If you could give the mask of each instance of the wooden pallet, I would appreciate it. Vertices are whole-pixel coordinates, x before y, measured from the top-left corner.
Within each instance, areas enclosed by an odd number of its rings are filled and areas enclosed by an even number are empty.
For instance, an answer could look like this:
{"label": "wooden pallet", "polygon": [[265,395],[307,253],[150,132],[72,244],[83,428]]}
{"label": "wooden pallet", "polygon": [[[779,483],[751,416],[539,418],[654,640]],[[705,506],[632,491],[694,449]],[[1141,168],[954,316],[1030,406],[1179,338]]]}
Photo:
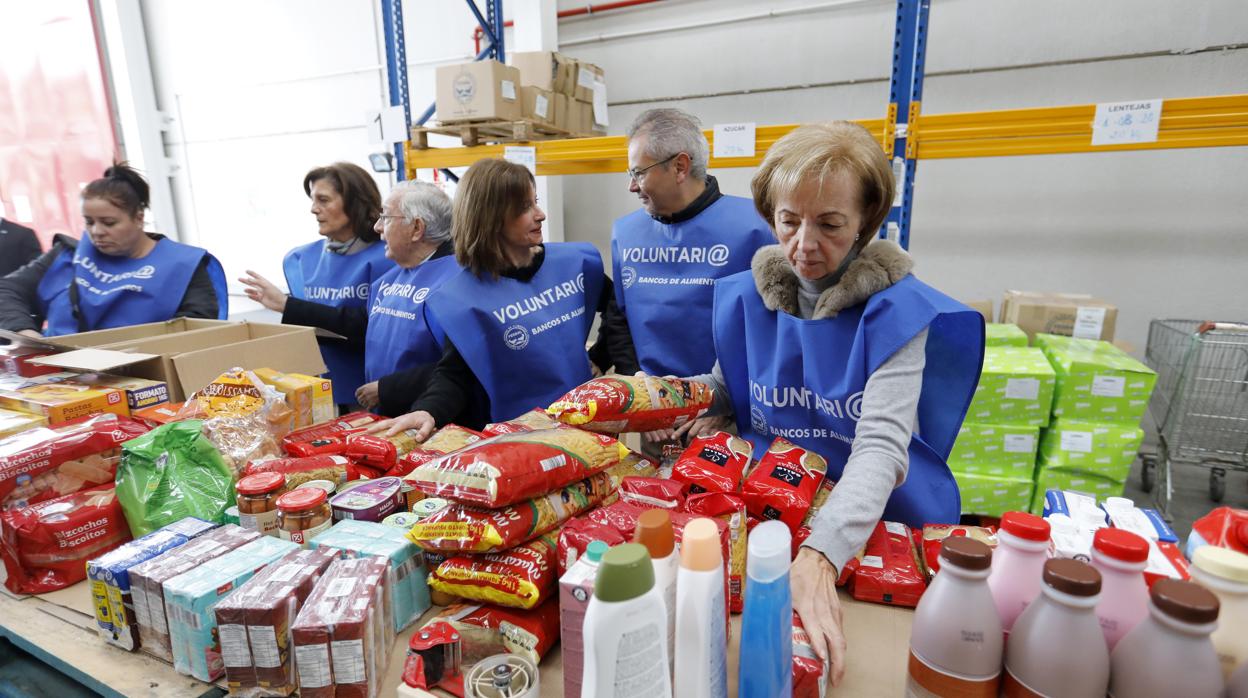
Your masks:
{"label": "wooden pallet", "polygon": [[414,126],[411,130],[411,144],[414,149],[428,149],[428,134],[432,133],[436,134],[460,137],[463,146],[470,147],[487,143],[513,143],[579,137],[583,136],[555,126],[527,119],[519,120],[487,120],[440,123],[436,126]]}

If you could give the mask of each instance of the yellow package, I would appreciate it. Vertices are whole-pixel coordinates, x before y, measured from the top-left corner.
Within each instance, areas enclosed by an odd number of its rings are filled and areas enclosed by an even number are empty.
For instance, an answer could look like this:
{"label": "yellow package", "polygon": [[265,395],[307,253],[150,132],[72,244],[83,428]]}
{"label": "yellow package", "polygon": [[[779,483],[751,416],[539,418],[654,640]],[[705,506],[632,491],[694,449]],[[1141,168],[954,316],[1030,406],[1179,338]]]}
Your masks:
{"label": "yellow package", "polygon": [[129,417],[129,411],[123,391],[107,388],[96,388],[86,385],[67,381],[63,382],[29,386],[11,391],[0,391],[0,407],[44,416],[50,425],[58,425],[83,416],[108,413]]}
{"label": "yellow package", "polygon": [[614,488],[618,489],[624,477],[658,477],[658,467],[653,462],[630,449],[625,457],[616,465],[609,468],[605,471],[610,477]]}
{"label": "yellow package", "polygon": [[84,377],[83,382],[98,388],[109,388],[122,391],[125,395],[129,409],[133,412],[141,409],[158,405],[169,401],[169,391],[168,386],[165,382],[141,378],[96,374]]}
{"label": "yellow package", "polygon": [[283,373],[270,368],[255,369],[256,376],[265,383],[275,388],[284,395],[288,406],[294,411],[294,428],[301,428],[334,419],[336,415],[336,407],[332,395],[332,382],[328,379],[297,373]]}
{"label": "yellow package", "polygon": [[24,412],[0,409],[0,439],[38,427],[46,426],[48,422],[45,416]]}
{"label": "yellow package", "polygon": [[429,584],[432,589],[461,598],[515,608],[531,609],[554,593],[557,579],[556,552],[556,539],[552,536],[546,536],[502,553],[451,557],[441,563],[429,576]]}

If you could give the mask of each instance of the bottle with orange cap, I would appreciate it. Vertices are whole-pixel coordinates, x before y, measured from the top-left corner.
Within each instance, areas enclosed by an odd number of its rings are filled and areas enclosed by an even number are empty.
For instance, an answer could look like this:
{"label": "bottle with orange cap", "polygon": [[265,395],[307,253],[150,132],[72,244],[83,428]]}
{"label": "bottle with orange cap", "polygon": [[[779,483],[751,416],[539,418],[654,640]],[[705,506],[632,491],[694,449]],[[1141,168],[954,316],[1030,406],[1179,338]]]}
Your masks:
{"label": "bottle with orange cap", "polygon": [[727,698],[727,669],[726,602],[724,591],[723,564],[718,526],[710,518],[697,518],[686,524],[683,531],[677,585],[675,658],[680,670],[675,677],[674,698]]}
{"label": "bottle with orange cap", "polygon": [[677,581],[679,558],[676,548],[674,530],[669,511],[664,509],[650,509],[640,514],[635,535],[635,542],[645,546],[650,555],[654,571],[655,586],[663,600],[667,622],[667,642],[669,666],[669,673],[673,673],[675,662],[675,642]]}

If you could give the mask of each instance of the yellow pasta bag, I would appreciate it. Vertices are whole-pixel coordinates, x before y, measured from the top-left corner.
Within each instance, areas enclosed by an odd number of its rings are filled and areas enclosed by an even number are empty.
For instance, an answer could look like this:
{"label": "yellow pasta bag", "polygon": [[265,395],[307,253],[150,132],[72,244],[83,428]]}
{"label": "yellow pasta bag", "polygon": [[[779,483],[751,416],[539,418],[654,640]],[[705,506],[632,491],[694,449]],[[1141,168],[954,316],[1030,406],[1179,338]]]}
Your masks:
{"label": "yellow pasta bag", "polygon": [[552,536],[546,536],[505,552],[481,555],[451,557],[444,561],[429,575],[428,581],[431,589],[462,598],[515,608],[530,609],[552,596],[556,586],[557,577],[556,560],[556,539]]}
{"label": "yellow pasta bag", "polygon": [[676,428],[704,414],[712,404],[713,390],[700,382],[682,379],[647,376],[610,376],[593,379],[575,388],[547,408],[547,414],[563,423],[602,433],[640,432]]}

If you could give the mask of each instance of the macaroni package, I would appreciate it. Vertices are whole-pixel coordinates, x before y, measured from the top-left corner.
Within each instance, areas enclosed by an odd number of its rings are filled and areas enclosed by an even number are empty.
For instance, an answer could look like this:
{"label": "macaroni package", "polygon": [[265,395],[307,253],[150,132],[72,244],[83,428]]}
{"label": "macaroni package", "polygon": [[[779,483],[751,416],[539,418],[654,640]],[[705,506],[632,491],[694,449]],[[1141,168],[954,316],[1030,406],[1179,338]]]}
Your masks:
{"label": "macaroni package", "polygon": [[613,438],[568,427],[549,429],[504,435],[483,440],[460,451],[418,467],[405,477],[426,494],[480,507],[499,508],[543,495],[596,474],[617,464],[629,451]]}
{"label": "macaroni package", "polygon": [[545,411],[538,407],[515,418],[501,422],[487,424],[482,431],[487,436],[495,436],[506,434],[531,431],[552,428],[558,426],[559,422],[547,415]]}
{"label": "macaroni package", "polygon": [[546,409],[548,414],[563,423],[605,433],[640,432],[678,427],[700,416],[711,406],[714,391],[700,382],[673,378],[610,376],[593,379],[573,389]]}
{"label": "macaroni package", "polygon": [[754,446],[747,440],[721,431],[710,435],[694,438],[673,466],[672,479],[688,484],[690,493],[715,492],[731,493],[740,491],[743,476],[751,461]]}
{"label": "macaroni package", "polygon": [[284,491],[293,489],[307,482],[315,480],[328,480],[340,486],[359,478],[356,466],[345,456],[325,455],[319,456],[284,458],[275,458],[249,462],[240,474],[240,480],[245,477],[260,473],[276,472],[282,474],[286,477]]}
{"label": "macaroni package", "polygon": [[448,424],[436,432],[418,446],[401,457],[395,466],[388,471],[386,475],[403,477],[416,468],[435,459],[464,448],[485,438],[484,434],[468,428],[452,424]]}
{"label": "macaroni package", "polygon": [[827,463],[820,455],[797,446],[783,438],[776,438],[758,464],[745,480],[743,493],[750,516],[762,520],[779,520],[785,523],[795,535],[811,507],[827,469]]}
{"label": "macaroni package", "polygon": [[482,555],[462,555],[451,557],[440,564],[429,576],[429,586],[435,590],[457,597],[515,608],[530,609],[554,595],[557,580],[556,563],[556,542],[552,536],[546,536],[504,552]]}
{"label": "macaroni package", "polygon": [[557,560],[560,577],[583,555],[591,542],[599,540],[611,547],[629,542],[628,538],[616,527],[591,520],[586,516],[569,520],[560,530],[557,546]]}
{"label": "macaroni package", "polygon": [[649,508],[676,509],[683,505],[687,496],[686,486],[679,482],[668,479],[649,477],[639,477],[631,476],[623,479],[620,484],[619,491],[620,499],[632,503]]}

